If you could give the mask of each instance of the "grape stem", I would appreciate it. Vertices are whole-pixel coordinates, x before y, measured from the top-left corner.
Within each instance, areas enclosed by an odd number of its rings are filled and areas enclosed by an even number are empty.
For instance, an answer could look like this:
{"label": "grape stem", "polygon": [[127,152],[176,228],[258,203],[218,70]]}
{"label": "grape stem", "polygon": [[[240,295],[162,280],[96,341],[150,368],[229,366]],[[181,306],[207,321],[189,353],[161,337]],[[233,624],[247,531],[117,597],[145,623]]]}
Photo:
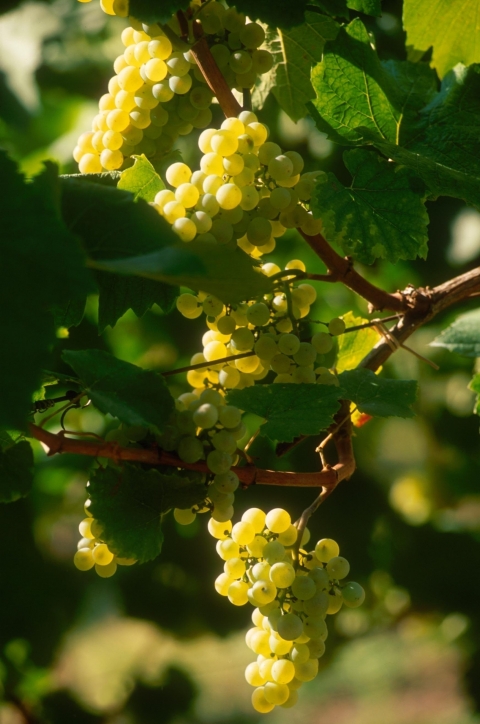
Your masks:
{"label": "grape stem", "polygon": [[300,233],[312,249],[327,267],[328,271],[327,275],[305,274],[305,278],[318,281],[341,282],[361,296],[370,303],[371,311],[387,309],[399,312],[406,312],[409,307],[408,298],[403,291],[391,294],[381,289],[364,279],[353,267],[353,263],[350,258],[341,256],[332,248],[321,234],[310,236],[299,229]]}
{"label": "grape stem", "polygon": [[[104,442],[99,443],[87,440],[76,440],[66,437],[63,431],[54,434],[30,422],[29,427],[31,436],[39,441],[49,449],[48,455],[66,453],[111,459],[118,463],[122,461],[136,462],[155,466],[164,465],[207,473],[210,472],[205,461],[194,463],[185,463],[177,457],[156,447],[142,449],[123,447],[114,442]],[[298,473],[260,469],[251,463],[241,467],[232,467],[233,471],[237,474],[243,486],[247,487],[254,484],[299,487],[336,487],[339,481],[348,477],[353,473],[355,466],[351,444],[343,443],[343,447],[337,448],[340,462],[326,470],[308,473]]]}
{"label": "grape stem", "polygon": [[220,106],[226,117],[237,117],[242,110],[240,105],[234,96],[210,51],[206,38],[202,37],[190,48],[191,52],[195,59],[199,68],[212,92],[216,97]]}

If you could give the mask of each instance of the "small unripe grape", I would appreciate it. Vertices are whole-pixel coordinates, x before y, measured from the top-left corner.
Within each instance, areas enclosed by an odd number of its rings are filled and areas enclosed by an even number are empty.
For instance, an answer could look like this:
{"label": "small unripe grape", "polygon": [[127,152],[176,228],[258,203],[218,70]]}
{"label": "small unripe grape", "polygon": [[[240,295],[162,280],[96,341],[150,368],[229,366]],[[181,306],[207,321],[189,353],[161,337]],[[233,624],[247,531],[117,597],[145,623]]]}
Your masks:
{"label": "small unripe grape", "polygon": [[323,332],[320,332],[315,334],[312,338],[311,342],[314,347],[319,354],[325,354],[331,351],[333,347],[333,340],[331,335]]}
{"label": "small unripe grape", "polygon": [[303,631],[303,626],[302,619],[295,614],[287,613],[278,620],[277,628],[278,626],[278,634],[284,639],[288,641],[293,641],[299,638]]}
{"label": "small unripe grape", "polygon": [[350,570],[350,564],[345,558],[340,556],[337,556],[330,559],[327,564],[326,569],[328,574],[330,578],[335,579],[341,579],[345,578],[348,574]]}
{"label": "small unripe grape", "polygon": [[300,341],[296,335],[292,334],[285,334],[281,335],[278,341],[278,347],[281,353],[288,355],[293,355],[299,351],[300,347]]}
{"label": "small unripe grape", "polygon": [[342,592],[342,597],[344,602],[346,606],[353,608],[357,607],[361,605],[365,599],[365,592],[362,586],[355,582],[349,582],[343,587]]}
{"label": "small unripe grape", "polygon": [[291,586],[293,595],[301,600],[307,600],[315,595],[316,591],[316,587],[315,583],[312,579],[307,576],[297,576],[294,580]]}
{"label": "small unripe grape", "polygon": [[315,549],[315,554],[319,561],[326,563],[331,559],[338,556],[340,550],[338,544],[334,540],[330,539],[322,539],[316,544]]}
{"label": "small unripe grape", "polygon": [[174,508],[174,520],[181,525],[188,525],[192,523],[196,518],[196,513],[190,509],[182,509]]}
{"label": "small unripe grape", "polygon": [[345,322],[339,318],[334,318],[329,322],[328,329],[331,335],[336,336],[340,335],[344,333],[346,328]]}

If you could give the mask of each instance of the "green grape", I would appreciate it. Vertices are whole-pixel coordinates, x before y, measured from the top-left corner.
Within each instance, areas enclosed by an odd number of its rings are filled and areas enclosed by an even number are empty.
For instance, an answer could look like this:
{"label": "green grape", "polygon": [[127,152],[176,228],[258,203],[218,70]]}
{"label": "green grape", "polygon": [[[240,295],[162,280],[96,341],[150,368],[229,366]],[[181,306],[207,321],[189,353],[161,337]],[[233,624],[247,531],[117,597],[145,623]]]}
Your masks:
{"label": "green grape", "polygon": [[185,58],[182,52],[174,51],[166,60],[166,64],[172,76],[182,77],[187,75],[191,67],[189,62]]}
{"label": "green grape", "polygon": [[[254,186],[244,186],[241,188],[242,198],[240,204],[240,208],[245,211],[250,211],[256,208],[258,204],[259,200],[259,196],[258,192]],[[242,230],[242,231],[246,231],[248,227],[248,223]],[[240,174],[235,177],[236,184]]]}
{"label": "green grape", "polygon": [[228,210],[234,209],[242,202],[242,191],[238,186],[232,183],[228,183],[221,186],[216,193],[216,198],[220,208]]}
{"label": "green grape", "polygon": [[234,436],[226,430],[221,430],[214,435],[212,439],[212,443],[215,449],[232,454],[236,452],[237,446],[237,442]]}
{"label": "green grape", "polygon": [[230,55],[229,64],[234,73],[245,73],[252,68],[252,59],[249,53],[243,50],[239,50],[234,52]]}
{"label": "green grape", "polygon": [[285,181],[291,178],[293,174],[293,163],[286,155],[280,154],[269,161],[268,166],[268,171],[275,181]]}
{"label": "green grape", "polygon": [[315,549],[315,555],[319,561],[323,563],[327,563],[333,558],[338,556],[339,552],[339,546],[334,540],[330,539],[322,539],[316,544]]}
{"label": "green grape", "polygon": [[273,56],[269,51],[265,50],[255,50],[252,54],[252,61],[254,70],[258,74],[262,74],[266,73],[272,69],[274,62]]}
{"label": "green grape", "polygon": [[302,619],[295,614],[287,613],[278,620],[278,634],[287,641],[295,641],[303,633],[303,626]]}
{"label": "green grape", "polygon": [[149,55],[153,58],[158,58],[162,60],[167,60],[172,53],[173,48],[169,39],[165,35],[161,35],[148,43],[148,49]]}
{"label": "green grape", "polygon": [[331,335],[323,332],[320,332],[315,334],[312,338],[311,342],[318,354],[325,354],[331,351],[333,347],[333,340]]}
{"label": "green grape", "polygon": [[273,662],[271,671],[274,681],[280,684],[287,684],[291,682],[295,675],[295,669],[294,665],[291,661],[284,659]]}
{"label": "green grape", "polygon": [[211,231],[212,235],[214,236],[218,243],[222,244],[226,244],[232,239],[233,235],[233,226],[229,222],[222,218],[218,218],[213,221]]}
{"label": "green grape", "polygon": [[346,327],[345,323],[342,319],[338,318],[334,318],[329,322],[328,329],[330,334],[334,336],[338,336],[344,333]]}
{"label": "green grape", "polygon": [[317,659],[321,657],[325,652],[325,642],[320,638],[318,639],[314,639],[310,640],[307,644],[309,651],[311,659]]}
{"label": "green grape", "polygon": [[220,508],[215,505],[211,514],[212,518],[216,521],[221,522],[226,522],[231,520],[233,516],[234,512],[233,506],[230,505],[228,508]]}
{"label": "green grape", "polygon": [[271,141],[267,141],[260,147],[258,155],[258,160],[262,165],[268,166],[269,162],[277,156],[281,155],[282,151],[281,147],[277,144]]}
{"label": "green grape", "polygon": [[232,558],[238,558],[240,553],[240,549],[239,544],[230,538],[226,538],[225,540],[218,540],[216,548],[218,554],[222,560],[226,561]]}
{"label": "green grape", "polygon": [[270,580],[279,588],[289,588],[295,579],[295,570],[291,564],[286,562],[278,562],[271,567],[270,574]]}
{"label": "green grape", "polygon": [[247,583],[243,581],[234,581],[230,586],[228,590],[228,596],[229,600],[233,605],[240,606],[245,605],[248,601],[247,592],[249,588]]}
{"label": "green grape", "polygon": [[191,169],[185,164],[181,162],[177,162],[169,166],[166,172],[166,177],[167,181],[171,186],[178,187],[184,183],[188,183],[192,175]]}
{"label": "green grape", "polygon": [[337,613],[340,609],[342,607],[343,601],[342,595],[340,591],[334,590],[335,591],[330,591],[329,596],[329,606],[327,610],[327,614],[331,615]]}
{"label": "green grape", "polygon": [[192,86],[192,77],[188,74],[180,77],[178,76],[171,76],[169,79],[169,86],[172,91],[177,94],[183,95],[189,92]]}
{"label": "green grape", "polygon": [[227,597],[228,595],[228,591],[230,586],[233,582],[232,578],[225,573],[221,573],[216,579],[214,583],[215,588],[217,592],[220,595]]}
{"label": "green grape", "polygon": [[252,542],[255,536],[255,530],[252,524],[246,521],[240,521],[233,526],[232,533],[232,539],[240,545],[247,545]]}
{"label": "green grape", "polygon": [[260,246],[266,243],[270,239],[272,232],[272,227],[270,221],[262,217],[254,217],[249,224],[247,230],[247,237],[250,243],[256,246]]}
{"label": "green grape", "polygon": [[206,213],[202,211],[196,211],[191,215],[190,219],[195,225],[197,233],[201,234],[210,231],[212,225],[212,221],[210,216]]}
{"label": "green grape", "polygon": [[329,603],[328,594],[323,590],[318,590],[318,587],[313,597],[304,601],[303,609],[306,614],[313,617],[324,616],[327,611]]}
{"label": "green grape", "polygon": [[233,460],[231,455],[227,453],[217,450],[213,450],[208,454],[207,459],[207,465],[210,471],[215,474],[227,473],[232,465]]}
{"label": "green grape", "polygon": [[290,691],[287,685],[274,682],[267,681],[264,687],[264,691],[265,699],[269,702],[276,705],[282,705],[289,699]]}
{"label": "green grape", "polygon": [[301,342],[298,351],[292,356],[297,364],[303,366],[307,366],[314,363],[317,356],[317,352],[315,348],[309,343],[305,342]]}
{"label": "green grape", "polygon": [[303,630],[305,635],[312,639],[326,638],[327,634],[328,634],[326,624],[323,617],[315,617],[307,616],[303,624]]}
{"label": "green grape", "polygon": [[207,429],[214,427],[218,420],[218,410],[213,404],[205,403],[196,408],[198,409],[193,412],[193,420],[196,426]]}
{"label": "green grape", "polygon": [[224,570],[226,574],[235,579],[241,579],[245,573],[246,569],[246,565],[244,560],[240,558],[231,558],[225,562],[224,566]]}
{"label": "green grape", "polygon": [[256,662],[252,662],[246,667],[245,674],[245,678],[247,682],[252,686],[261,686],[265,683],[265,679],[260,675],[258,663]]}
{"label": "green grape", "polygon": [[341,579],[345,578],[348,574],[350,570],[350,564],[345,558],[340,556],[337,556],[330,559],[327,563],[326,569],[328,574],[331,579]]}
{"label": "green grape", "polygon": [[274,709],[275,705],[271,703],[267,700],[265,696],[264,688],[265,687],[261,686],[253,690],[251,699],[254,710],[260,713],[269,713]]}
{"label": "green grape", "polygon": [[187,242],[192,241],[195,237],[197,232],[195,224],[191,220],[186,217],[182,217],[175,220],[172,225],[172,229],[179,237],[182,241]]}
{"label": "green grape", "polygon": [[214,195],[207,192],[200,199],[201,209],[211,217],[214,217],[218,212],[220,208],[218,203]]}
{"label": "green grape", "polygon": [[277,594],[277,589],[274,583],[269,580],[257,580],[253,585],[251,592],[253,599],[258,606],[266,605],[275,599]]}
{"label": "green grape", "polygon": [[296,643],[291,650],[290,655],[292,662],[297,663],[303,663],[310,658],[310,654],[308,646],[306,644],[302,644]]}
{"label": "green grape", "polygon": [[240,352],[252,350],[255,343],[255,339],[253,333],[245,327],[240,327],[233,332],[231,339],[231,344],[234,348]]}
{"label": "green grape", "polygon": [[295,597],[299,599],[304,601],[309,599],[313,597],[316,592],[316,588],[315,583],[312,579],[307,576],[297,576],[293,582],[291,586],[292,592]]}
{"label": "green grape", "polygon": [[231,531],[232,527],[231,519],[225,522],[218,522],[211,517],[208,522],[208,529],[210,534],[215,538],[221,540],[227,539]]}
{"label": "green grape", "polygon": [[267,324],[270,319],[270,310],[267,305],[262,302],[258,302],[249,307],[247,311],[247,318],[249,322],[255,326],[263,326]]}
{"label": "green grape", "polygon": [[260,24],[252,22],[245,25],[240,31],[240,40],[245,47],[251,49],[256,49],[265,41],[265,32]]}
{"label": "green grape", "polygon": [[180,439],[177,449],[178,454],[181,460],[187,463],[195,463],[203,457],[204,451],[202,443],[195,437],[188,435]]}
{"label": "green grape", "polygon": [[190,509],[182,509],[174,508],[174,520],[181,525],[188,525],[192,523],[196,518],[196,513]]}
{"label": "green grape", "polygon": [[241,420],[241,413],[239,409],[235,407],[227,405],[228,406],[221,407],[219,411],[219,420],[224,427],[229,428],[235,428],[240,424]]}
{"label": "green grape", "polygon": [[226,68],[229,64],[230,56],[230,52],[227,46],[222,43],[218,43],[213,45],[210,49],[211,53],[215,60],[218,67],[222,70]]}
{"label": "green grape", "polygon": [[303,682],[307,682],[314,679],[318,672],[318,659],[309,659],[303,663],[295,662],[295,677],[299,680]]}
{"label": "green grape", "polygon": [[115,573],[117,569],[117,564],[115,560],[112,560],[109,564],[103,565],[95,564],[95,570],[98,575],[103,578],[108,578],[112,577]]}
{"label": "green grape", "polygon": [[269,512],[266,516],[265,523],[268,529],[275,533],[282,533],[287,530],[291,523],[291,518],[287,511],[280,508],[275,508]]}
{"label": "green grape", "polygon": [[277,541],[273,540],[274,541],[270,541],[264,549],[264,558],[271,566],[275,563],[283,561],[285,554],[285,549],[283,545]]}
{"label": "green grape", "polygon": [[281,335],[278,341],[278,347],[281,353],[292,356],[296,354],[299,350],[301,345],[300,341],[296,335],[292,334],[285,334]]}
{"label": "green grape", "polygon": [[223,17],[223,21],[225,29],[231,32],[240,32],[245,25],[245,15],[242,13],[240,13],[233,7],[227,10]]}
{"label": "green grape", "polygon": [[74,556],[73,561],[76,568],[81,571],[85,571],[89,570],[94,567],[95,563],[93,557],[91,548],[87,547],[83,547],[78,549]]}
{"label": "green grape", "polygon": [[268,541],[262,536],[256,535],[253,541],[249,544],[247,546],[248,551],[253,558],[259,558],[263,556],[263,552],[264,548]]}
{"label": "green grape", "polygon": [[342,589],[342,595],[343,601],[347,607],[355,608],[359,606],[364,602],[365,598],[365,592],[362,586],[355,582],[348,582]]}

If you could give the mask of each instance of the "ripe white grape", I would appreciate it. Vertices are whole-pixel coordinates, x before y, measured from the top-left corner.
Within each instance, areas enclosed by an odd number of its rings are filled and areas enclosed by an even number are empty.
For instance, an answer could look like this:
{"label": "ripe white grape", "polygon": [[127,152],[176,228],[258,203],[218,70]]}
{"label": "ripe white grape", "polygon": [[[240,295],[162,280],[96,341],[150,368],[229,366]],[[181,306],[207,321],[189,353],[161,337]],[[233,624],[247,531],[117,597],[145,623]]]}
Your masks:
{"label": "ripe white grape", "polygon": [[245,605],[248,601],[247,592],[249,589],[248,584],[243,581],[235,581],[229,586],[228,593],[228,597],[230,601],[233,605],[240,606]]}
{"label": "ripe white grape", "polygon": [[315,549],[315,554],[318,560],[324,563],[328,563],[329,560],[339,555],[339,546],[334,540],[330,539],[322,539],[316,544]]}
{"label": "ripe white grape", "polygon": [[264,557],[267,562],[272,565],[283,560],[285,556],[285,549],[283,545],[277,541],[273,540],[267,544],[264,550]]}
{"label": "ripe white grape", "polygon": [[95,563],[93,557],[91,548],[87,547],[83,547],[78,549],[74,556],[73,561],[76,568],[81,571],[85,571],[89,570],[94,567]]}
{"label": "ripe white grape", "polygon": [[295,667],[291,660],[282,659],[274,662],[271,671],[274,681],[280,684],[287,684],[291,682],[295,675]]}
{"label": "ripe white grape", "polygon": [[289,588],[295,580],[295,570],[291,564],[286,562],[278,562],[271,567],[269,575],[272,582],[279,588]]}
{"label": "ripe white grape", "polygon": [[265,521],[266,527],[270,530],[275,533],[282,533],[287,530],[291,523],[291,518],[288,512],[280,508],[276,508],[267,513]]}
{"label": "ripe white grape", "polygon": [[115,573],[117,569],[117,564],[115,560],[112,560],[109,564],[103,565],[95,564],[95,570],[98,575],[103,578],[108,578],[112,577]]}
{"label": "ripe white grape", "polygon": [[182,509],[174,508],[174,517],[177,523],[181,525],[188,525],[192,523],[196,518],[196,513],[190,509]]}
{"label": "ripe white grape", "polygon": [[264,688],[265,687],[261,686],[253,690],[251,699],[253,708],[260,713],[269,713],[274,709],[275,705],[271,703],[267,700],[265,696]]}
{"label": "ripe white grape", "polygon": [[337,579],[341,579],[345,578],[348,574],[350,570],[350,564],[345,558],[340,556],[337,556],[330,559],[327,564],[326,569],[328,574],[330,578]]}

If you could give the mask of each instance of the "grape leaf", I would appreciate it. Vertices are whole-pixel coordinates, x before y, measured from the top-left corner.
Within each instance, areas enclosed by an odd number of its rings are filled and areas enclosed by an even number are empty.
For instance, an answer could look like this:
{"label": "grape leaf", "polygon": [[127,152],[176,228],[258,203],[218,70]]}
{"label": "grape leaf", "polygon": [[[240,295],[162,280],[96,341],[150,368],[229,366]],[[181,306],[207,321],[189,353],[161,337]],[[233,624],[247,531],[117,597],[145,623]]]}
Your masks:
{"label": "grape leaf", "polygon": [[12,502],[26,496],[30,492],[33,482],[33,470],[34,460],[32,448],[26,440],[15,442],[9,434],[5,431],[0,431],[0,503],[7,503]]}
{"label": "grape leaf", "polygon": [[89,350],[79,351],[65,350],[62,355],[65,362],[71,366],[79,377],[83,387],[95,406],[103,413],[109,413],[128,425],[152,426],[161,432],[174,408],[174,402],[162,375],[152,371],[144,370],[134,365],[118,359],[101,350]]}
{"label": "grape leaf", "polygon": [[304,20],[304,14],[307,4],[307,0],[265,0],[235,0],[235,6],[239,12],[242,12],[254,21],[258,19],[271,26],[282,28],[290,28],[293,26],[300,25]]}
{"label": "grape leaf", "polygon": [[347,4],[348,8],[352,9],[365,14],[377,17],[381,15],[381,0],[347,0]]}
{"label": "grape leaf", "polygon": [[340,406],[338,401],[342,395],[343,389],[335,386],[308,384],[279,384],[258,385],[240,390],[231,390],[227,396],[227,403],[262,417],[267,421],[260,429],[262,434],[275,441],[282,442],[289,442],[301,435],[314,435],[325,429],[332,423],[334,414],[338,411]]}
{"label": "grape leaf", "polygon": [[471,390],[477,394],[474,411],[478,415],[480,415],[480,374],[478,374],[473,377],[468,387]]}
{"label": "grape leaf", "polygon": [[252,259],[239,248],[232,249],[226,245],[216,245],[206,242],[194,241],[187,244],[180,243],[149,255],[111,261],[91,262],[95,269],[111,271],[120,274],[134,274],[176,285],[185,286],[195,290],[201,290],[214,295],[225,303],[234,303],[268,293],[272,290],[273,284],[271,280],[260,272]]}
{"label": "grape leaf", "polygon": [[[337,373],[356,368],[361,361],[371,350],[379,339],[379,334],[371,326],[363,329],[341,335],[337,338],[338,342],[338,348],[336,366]],[[352,312],[349,312],[342,316],[347,328],[357,326],[369,322],[366,319],[355,317]]]}
{"label": "grape leaf", "polygon": [[108,172],[104,172],[92,174],[64,174],[59,176],[63,180],[68,180],[91,184],[92,183],[110,187],[117,187],[117,185],[122,176],[122,172],[118,171],[110,171]]}
{"label": "grape leaf", "polygon": [[355,149],[344,153],[344,162],[352,177],[352,186],[344,187],[332,173],[324,174],[318,178],[311,205],[315,215],[322,218],[324,234],[327,240],[341,245],[345,252],[363,263],[371,264],[378,258],[385,258],[394,263],[400,259],[426,258],[428,237],[427,231],[428,217],[422,197],[425,189],[421,181],[408,169],[398,167],[364,149]]}
{"label": "grape leaf", "polygon": [[363,126],[385,140],[396,144],[402,119],[400,95],[393,80],[387,70],[381,63],[371,44],[371,39],[364,25],[359,19],[355,19],[345,28],[341,28],[335,40],[325,44],[323,60],[313,69],[311,80],[317,97],[309,106],[320,130],[328,134],[333,141],[343,144],[358,144],[359,136],[356,129]]}
{"label": "grape leaf", "polygon": [[418,115],[416,123],[410,123],[406,133],[406,138],[403,148],[381,138],[378,133],[365,128],[358,129],[359,136],[372,143],[389,158],[414,170],[429,187],[434,196],[447,195],[462,199],[480,209],[480,66],[465,67],[457,66],[443,81],[441,90],[435,97]]}
{"label": "grape leaf", "polygon": [[117,188],[133,193],[135,201],[141,198],[148,202],[152,202],[159,191],[165,189],[165,185],[148,159],[143,154],[139,156],[132,156],[135,160],[134,165],[123,172],[117,186]]}
{"label": "grape leaf", "polygon": [[256,108],[262,108],[269,91],[273,93],[281,108],[296,122],[307,114],[306,102],[316,97],[310,80],[311,68],[321,60],[325,42],[336,37],[339,25],[330,18],[314,12],[305,12],[305,23],[288,31],[272,28],[268,29],[265,47],[272,53],[275,62],[271,71],[263,76],[252,97]]}
{"label": "grape leaf", "polygon": [[333,17],[343,18],[349,20],[349,15],[346,0],[309,0],[309,5],[312,6],[318,7],[324,12]]}
{"label": "grape leaf", "polygon": [[83,319],[86,299],[82,298],[83,299],[70,300],[60,305],[54,305],[50,308],[53,315],[55,327],[63,327],[68,328],[79,325]]}
{"label": "grape leaf", "polygon": [[[142,197],[135,202],[131,193],[119,189],[100,186],[96,183],[88,183],[65,177],[62,184],[62,213],[71,230],[81,238],[92,259],[109,259],[144,254],[162,249],[167,245],[177,241],[177,237],[163,218]],[[99,328],[101,333],[108,324],[112,326],[130,307],[139,317],[156,302],[166,314],[173,308],[177,290],[157,281],[138,278],[128,278],[100,272],[96,276],[100,292],[99,307]]]}
{"label": "grape leaf", "polygon": [[186,10],[189,6],[191,0],[161,0],[161,3],[157,0],[129,0],[129,14],[142,22],[148,24],[162,23],[163,24],[167,23],[178,10]]}
{"label": "grape leaf", "polygon": [[460,316],[447,328],[437,337],[431,342],[431,346],[442,347],[467,357],[480,357],[480,309],[476,309]]}
{"label": "grape leaf", "polygon": [[105,469],[100,468],[94,471],[87,488],[91,501],[90,511],[103,527],[102,538],[119,557],[134,558],[143,563],[156,558],[161,551],[164,536],[161,527],[161,516],[173,507],[188,508],[203,502],[206,496],[206,489],[204,485],[175,474],[167,475],[153,469],[145,470],[139,466],[127,463],[119,470],[109,467]]}
{"label": "grape leaf", "polygon": [[19,174],[15,163],[0,151],[0,177],[2,181],[2,192],[0,196],[0,217],[2,221],[2,231],[0,235],[0,303],[2,311],[2,353],[0,357],[0,426],[22,429],[29,411],[32,394],[39,388],[42,367],[48,366],[51,346],[55,340],[53,320],[48,310],[69,300],[80,300],[96,289],[92,274],[85,268],[85,257],[76,239],[61,221],[58,205],[58,180],[56,167],[49,163],[40,175],[29,183]]}
{"label": "grape leaf", "polygon": [[387,379],[379,377],[370,370],[359,368],[341,373],[338,377],[345,398],[356,404],[360,412],[375,416],[386,417],[390,416],[411,417],[415,414],[411,407],[416,398],[417,386],[417,381]]}
{"label": "grape leaf", "polygon": [[480,45],[478,41],[480,5],[480,0],[416,0],[404,0],[403,19],[404,27],[407,33],[407,45],[424,52],[433,46],[433,52],[431,60],[432,67],[436,68],[441,78],[458,63],[469,65],[480,62]]}

